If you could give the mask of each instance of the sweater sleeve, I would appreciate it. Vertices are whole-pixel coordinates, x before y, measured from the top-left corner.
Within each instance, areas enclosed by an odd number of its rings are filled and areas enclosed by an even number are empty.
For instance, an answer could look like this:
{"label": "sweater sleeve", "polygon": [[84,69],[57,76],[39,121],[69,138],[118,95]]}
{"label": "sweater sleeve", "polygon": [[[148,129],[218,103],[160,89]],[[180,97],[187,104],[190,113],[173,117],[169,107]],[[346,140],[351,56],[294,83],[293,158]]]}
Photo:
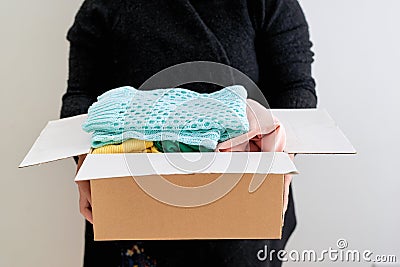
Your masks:
{"label": "sweater sleeve", "polygon": [[96,99],[97,93],[107,87],[108,82],[107,75],[107,68],[109,65],[109,55],[107,41],[107,8],[101,0],[85,0],[79,10],[72,25],[67,34],[67,39],[70,43],[69,60],[69,74],[66,93],[62,96],[61,118],[68,117],[86,113],[89,107]]}
{"label": "sweater sleeve", "polygon": [[257,52],[259,55],[260,77],[260,86],[271,108],[314,108],[317,104],[317,97],[315,89],[315,82],[311,75],[311,64],[313,60],[312,44],[310,40],[307,22],[299,4],[296,0],[265,0],[261,9],[262,13],[256,37]]}

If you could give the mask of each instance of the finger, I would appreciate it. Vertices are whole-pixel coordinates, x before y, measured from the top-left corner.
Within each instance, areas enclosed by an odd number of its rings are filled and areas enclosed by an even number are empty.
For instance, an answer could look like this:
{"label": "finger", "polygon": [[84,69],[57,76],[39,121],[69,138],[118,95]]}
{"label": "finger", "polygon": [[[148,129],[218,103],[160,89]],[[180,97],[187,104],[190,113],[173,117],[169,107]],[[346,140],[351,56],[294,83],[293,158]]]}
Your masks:
{"label": "finger", "polygon": [[91,206],[86,199],[80,199],[79,204],[80,208],[80,212],[85,218],[87,220],[92,223],[93,223],[92,210]]}
{"label": "finger", "polygon": [[93,220],[92,213],[91,209],[87,208],[86,208],[82,210],[81,213],[84,217],[87,220],[91,223],[93,224]]}
{"label": "finger", "polygon": [[87,200],[90,206],[92,206],[92,203],[90,191],[89,190],[89,194],[87,196]]}
{"label": "finger", "polygon": [[284,225],[284,220],[288,205],[288,194],[285,192],[288,192],[288,190],[285,190],[283,202],[283,212],[282,225]]}
{"label": "finger", "polygon": [[287,210],[288,204],[288,195],[285,195],[284,198],[283,212],[284,214]]}
{"label": "finger", "polygon": [[283,221],[282,225],[284,225],[284,221],[286,210],[287,212],[288,203],[290,188],[290,184],[292,180],[292,176],[287,174],[287,175],[284,176],[284,186],[283,203],[283,210],[282,217],[283,215],[282,221]]}
{"label": "finger", "polygon": [[90,181],[77,181],[80,197],[87,200],[91,206],[92,203],[91,196],[91,192]]}
{"label": "finger", "polygon": [[86,198],[90,205],[92,205],[91,192],[91,190],[90,181],[84,181],[84,183],[82,185],[83,196]]}
{"label": "finger", "polygon": [[282,216],[282,227],[284,224],[285,216],[287,208],[287,204],[284,204],[284,206]]}

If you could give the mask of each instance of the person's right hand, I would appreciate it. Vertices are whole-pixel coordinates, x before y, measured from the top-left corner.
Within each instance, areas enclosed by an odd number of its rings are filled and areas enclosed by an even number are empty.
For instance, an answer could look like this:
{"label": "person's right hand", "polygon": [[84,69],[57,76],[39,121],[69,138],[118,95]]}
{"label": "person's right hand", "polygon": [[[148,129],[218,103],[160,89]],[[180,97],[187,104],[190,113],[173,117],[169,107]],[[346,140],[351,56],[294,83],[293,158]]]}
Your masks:
{"label": "person's right hand", "polygon": [[[91,202],[91,198],[90,181],[86,180],[88,181],[78,181],[76,182],[78,186],[79,194],[80,195],[79,202],[80,213],[84,216],[86,220],[93,224],[92,209]],[[77,173],[86,157],[86,154],[78,156],[79,160],[78,159]]]}

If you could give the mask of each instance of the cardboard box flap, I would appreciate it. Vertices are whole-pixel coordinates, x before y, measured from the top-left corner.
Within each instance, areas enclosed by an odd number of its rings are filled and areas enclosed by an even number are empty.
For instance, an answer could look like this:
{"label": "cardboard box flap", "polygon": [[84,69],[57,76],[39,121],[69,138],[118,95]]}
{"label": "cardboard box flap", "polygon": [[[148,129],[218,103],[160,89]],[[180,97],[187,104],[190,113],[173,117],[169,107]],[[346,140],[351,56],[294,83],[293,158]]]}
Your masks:
{"label": "cardboard box flap", "polygon": [[75,179],[75,181],[106,178],[133,176],[182,174],[203,173],[234,173],[285,174],[289,173],[294,174],[298,173],[296,168],[292,161],[286,153],[280,152],[224,152],[212,153],[141,153],[119,154],[88,154]]}
{"label": "cardboard box flap", "polygon": [[[285,127],[287,135],[287,143],[285,152],[289,153],[310,154],[352,154],[357,152],[346,137],[326,111],[322,109],[271,109],[272,113],[280,120]],[[24,167],[88,153],[90,149],[90,141],[91,135],[83,131],[81,127],[87,116],[87,114],[77,116],[53,121],[50,121],[43,130],[27,155],[19,167]]]}
{"label": "cardboard box flap", "polygon": [[285,127],[287,136],[287,142],[285,152],[289,153],[308,154],[354,154],[356,151],[349,141],[325,109],[271,109],[272,113],[276,116]]}
{"label": "cardboard box flap", "polygon": [[18,167],[24,167],[38,164],[88,153],[90,150],[90,145],[91,135],[83,131],[81,127],[87,116],[86,114],[72,117],[58,120],[50,121],[42,131],[32,147],[22,162]]}

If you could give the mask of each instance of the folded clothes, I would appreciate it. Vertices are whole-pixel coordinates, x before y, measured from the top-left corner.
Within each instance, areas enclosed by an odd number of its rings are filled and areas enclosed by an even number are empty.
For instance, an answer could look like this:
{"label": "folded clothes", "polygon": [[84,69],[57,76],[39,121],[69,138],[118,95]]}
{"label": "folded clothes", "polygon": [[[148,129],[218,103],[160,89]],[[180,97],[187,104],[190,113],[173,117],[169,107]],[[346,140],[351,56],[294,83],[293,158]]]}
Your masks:
{"label": "folded clothes", "polygon": [[106,154],[127,153],[161,153],[154,145],[152,141],[147,141],[135,139],[129,139],[120,144],[116,145],[107,145],[97,148],[93,149],[92,154]]}
{"label": "folded clothes", "polygon": [[250,130],[246,133],[218,144],[216,151],[219,152],[242,152],[246,151],[253,152],[262,152],[283,151],[286,143],[286,134],[283,126],[278,119],[271,115],[271,112],[259,103],[251,99],[247,99],[247,106],[246,111]]}
{"label": "folded clothes", "polygon": [[174,88],[150,90],[138,90],[132,87],[123,87],[111,90],[98,97],[98,101],[89,108],[88,117],[82,128],[87,132],[92,132],[92,147],[96,148],[106,145],[119,143],[132,138],[141,140],[156,141],[172,140],[191,145],[202,146],[214,150],[218,143],[240,135],[249,130],[249,124],[246,115],[246,102],[247,92],[243,86],[231,86],[209,94],[202,94],[182,88]]}
{"label": "folded clothes", "polygon": [[175,152],[213,152],[214,150],[203,146],[195,145],[189,145],[181,142],[169,140],[164,140],[166,141],[153,141],[154,145],[158,150],[159,151],[164,153]]}

